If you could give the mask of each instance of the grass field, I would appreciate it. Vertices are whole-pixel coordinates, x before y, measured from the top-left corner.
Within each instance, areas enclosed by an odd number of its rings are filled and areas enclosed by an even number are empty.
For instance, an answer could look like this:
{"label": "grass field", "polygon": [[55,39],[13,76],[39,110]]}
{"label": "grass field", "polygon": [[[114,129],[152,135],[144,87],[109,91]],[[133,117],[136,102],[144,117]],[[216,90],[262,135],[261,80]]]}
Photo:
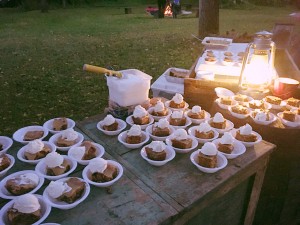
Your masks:
{"label": "grass field", "polygon": [[[108,97],[108,91],[105,79],[101,76],[88,73],[82,71],[83,64],[87,63],[106,67],[111,66],[118,70],[123,69],[136,68],[154,77],[152,82],[169,67],[190,68],[201,51],[201,43],[190,35],[197,34],[198,19],[194,15],[187,17],[157,19],[145,14],[145,6],[133,7],[133,14],[124,15],[124,7],[110,7],[82,8],[50,10],[49,13],[43,14],[39,11],[19,12],[13,9],[0,9],[0,117],[0,135],[10,135],[19,128],[30,125],[42,124],[49,119],[58,116],[66,116],[77,121],[102,112],[107,105]],[[262,30],[272,30],[273,26],[276,21],[292,12],[292,8],[257,8],[250,10],[220,10],[220,34],[233,28],[242,33],[246,31],[252,33]]]}

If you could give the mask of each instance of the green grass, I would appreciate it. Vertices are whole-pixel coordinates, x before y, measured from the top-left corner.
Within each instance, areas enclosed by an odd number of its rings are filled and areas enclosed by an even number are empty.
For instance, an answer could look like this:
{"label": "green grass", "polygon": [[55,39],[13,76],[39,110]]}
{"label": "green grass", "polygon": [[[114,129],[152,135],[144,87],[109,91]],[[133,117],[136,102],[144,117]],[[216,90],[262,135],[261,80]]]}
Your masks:
{"label": "green grass", "polygon": [[[197,34],[198,19],[194,15],[174,20],[170,18],[162,19],[156,19],[144,13],[145,6],[133,7],[133,14],[125,15],[123,7],[107,7],[66,9],[50,10],[49,13],[43,14],[39,11],[19,12],[13,9],[0,9],[0,106],[0,135],[10,135],[19,128],[30,125],[42,124],[48,119],[59,116],[66,116],[78,121],[90,116],[101,113],[107,105],[108,97],[108,90],[105,79],[101,76],[88,73],[82,71],[82,65],[86,63],[102,66],[113,66],[116,70],[136,68],[154,77],[152,82],[169,67],[189,68],[193,63],[200,53],[202,48],[199,41],[193,38],[190,34]],[[292,8],[255,8],[255,10],[236,10],[220,9],[220,34],[233,28],[242,33],[246,31],[252,33],[262,30],[272,30],[274,22],[292,12]]]}

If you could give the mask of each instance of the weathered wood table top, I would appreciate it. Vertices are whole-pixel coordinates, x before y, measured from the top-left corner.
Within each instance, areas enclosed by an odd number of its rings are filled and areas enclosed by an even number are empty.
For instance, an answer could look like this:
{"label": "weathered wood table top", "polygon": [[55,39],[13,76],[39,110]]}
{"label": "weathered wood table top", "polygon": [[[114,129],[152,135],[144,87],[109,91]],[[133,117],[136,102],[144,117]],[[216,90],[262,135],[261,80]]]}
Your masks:
{"label": "weathered wood table top", "polygon": [[[61,210],[53,208],[45,222],[53,222],[63,224],[184,224],[197,214],[199,210],[204,209],[218,198],[229,192],[249,177],[259,174],[251,182],[253,189],[243,204],[246,209],[238,205],[234,205],[228,210],[237,211],[243,214],[243,218],[238,217],[230,224],[239,224],[241,219],[246,224],[251,224],[265,171],[270,154],[275,147],[273,144],[264,141],[247,150],[244,154],[235,159],[230,160],[227,166],[222,170],[213,174],[207,174],[198,170],[190,161],[190,153],[177,155],[172,161],[161,167],[156,167],[149,164],[140,156],[140,149],[127,149],[117,140],[117,136],[107,136],[96,129],[96,124],[106,116],[102,114],[87,119],[76,124],[76,129],[85,135],[85,138],[103,145],[106,152],[103,158],[116,160],[124,166],[124,176],[112,186],[112,194],[107,193],[106,189],[91,186],[91,192],[87,199],[71,210]],[[19,161],[16,157],[16,166],[8,173],[26,169],[34,169],[34,165],[29,165]],[[23,146],[15,143],[8,153],[16,156],[17,151]],[[84,167],[79,165],[76,170],[71,176],[82,177],[81,173]],[[1,199],[0,204],[1,208],[8,200]],[[43,189],[50,182],[46,181],[43,188],[37,194],[42,194]]]}

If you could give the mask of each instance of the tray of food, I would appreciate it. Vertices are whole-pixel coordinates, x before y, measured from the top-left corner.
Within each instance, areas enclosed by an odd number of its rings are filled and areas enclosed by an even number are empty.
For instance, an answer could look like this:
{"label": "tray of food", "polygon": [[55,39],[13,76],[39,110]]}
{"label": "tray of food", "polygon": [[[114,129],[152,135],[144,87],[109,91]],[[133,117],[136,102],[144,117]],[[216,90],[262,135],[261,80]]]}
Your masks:
{"label": "tray of food", "polygon": [[189,76],[189,70],[179,68],[175,68],[171,67],[173,68],[168,68],[164,73],[166,80],[170,82],[175,83],[183,84],[184,82],[184,78],[188,78]]}
{"label": "tray of food", "polygon": [[205,37],[202,42],[202,44],[206,46],[208,48],[222,48],[227,47],[232,43],[232,39],[216,37]]}

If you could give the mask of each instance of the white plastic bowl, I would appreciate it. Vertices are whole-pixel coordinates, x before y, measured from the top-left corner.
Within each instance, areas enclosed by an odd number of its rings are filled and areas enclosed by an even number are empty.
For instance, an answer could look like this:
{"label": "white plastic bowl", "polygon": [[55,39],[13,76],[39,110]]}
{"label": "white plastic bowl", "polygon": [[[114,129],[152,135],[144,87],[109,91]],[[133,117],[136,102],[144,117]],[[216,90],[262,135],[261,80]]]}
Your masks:
{"label": "white plastic bowl", "polygon": [[26,126],[28,127],[21,128],[18,130],[13,134],[13,138],[14,140],[23,144],[25,144],[29,143],[29,141],[25,141],[24,138],[26,132],[31,131],[44,131],[44,135],[40,138],[38,139],[43,140],[48,134],[48,129],[47,129],[42,126]]}
{"label": "white plastic bowl", "polygon": [[247,110],[247,114],[240,114],[232,111],[232,107],[228,107],[228,109],[231,115],[239,119],[246,119],[249,115],[251,111],[248,109]]}
{"label": "white plastic bowl", "polygon": [[56,176],[51,176],[46,174],[46,165],[43,158],[37,165],[36,164],[35,170],[38,174],[46,179],[51,180],[57,180],[66,177],[70,174],[75,170],[77,166],[77,162],[68,156],[64,155],[63,156],[65,160],[67,160],[70,164],[70,170],[63,174]]}
{"label": "white plastic bowl", "polygon": [[[150,115],[149,116],[149,122],[148,124],[140,125],[141,129],[143,130],[147,129],[145,128],[150,125],[154,122],[154,118]],[[130,117],[129,115],[126,119],[126,121],[130,126],[134,125],[134,123],[132,119],[132,114]]]}
{"label": "white plastic bowl", "polygon": [[[185,129],[192,124],[192,122],[190,118],[186,116],[185,115],[186,121],[185,125],[181,126],[177,126],[169,124],[171,125],[169,126],[172,126],[175,130],[180,129],[180,128]],[[170,124],[170,115],[167,119],[169,122]]]}
{"label": "white plastic bowl", "polygon": [[13,142],[14,141],[10,138],[5,136],[0,136],[0,142],[2,145],[2,150],[0,150],[0,153],[6,153],[8,149],[12,146]]}
{"label": "white plastic bowl", "polygon": [[150,138],[149,134],[143,131],[142,132],[142,142],[137,144],[130,144],[125,141],[127,136],[127,132],[129,131],[124,131],[118,135],[118,141],[122,144],[127,148],[132,149],[140,148],[141,147],[148,142]]}
{"label": "white plastic bowl", "polygon": [[[24,146],[20,149],[19,150],[17,154],[17,157],[19,160],[29,164],[35,165],[42,159],[34,160],[27,160],[24,155],[25,151],[27,147],[27,145]],[[50,148],[50,152],[55,152],[56,150],[56,146],[54,144],[47,141],[43,141],[44,145],[49,147]]]}
{"label": "white plastic bowl", "polygon": [[[74,177],[85,183],[85,189],[81,197],[74,202],[73,203],[69,203],[62,201],[60,201],[50,196],[49,195],[47,191],[49,188],[49,186],[46,187],[43,193],[43,197],[46,203],[47,203],[53,207],[58,208],[64,210],[70,209],[75,207],[80,203],[84,201],[88,196],[90,192],[90,185],[84,179],[76,177]],[[66,181],[72,177],[65,177],[67,178],[58,179],[61,181]]]}
{"label": "white plastic bowl", "polygon": [[[214,129],[219,133],[221,134],[225,134],[224,133],[229,131],[233,129],[234,127],[234,125],[230,120],[226,119],[226,124],[225,129],[220,129],[212,127]],[[208,122],[210,124],[213,119],[212,117]]]}
{"label": "white plastic bowl", "polygon": [[21,171],[11,174],[3,179],[0,183],[0,197],[4,198],[5,199],[13,199],[18,197],[12,194],[7,190],[5,186],[7,181],[23,174],[29,173],[33,173],[37,175],[39,177],[39,181],[37,185],[34,189],[27,193],[26,194],[30,193],[32,194],[36,192],[40,189],[44,182],[44,178],[37,173],[36,171],[32,170],[25,170]]}
{"label": "white plastic bowl", "polygon": [[251,147],[255,145],[256,144],[260,143],[262,140],[262,139],[261,135],[254,131],[252,131],[252,135],[253,134],[257,136],[257,141],[253,142],[245,142],[238,140],[235,138],[236,136],[237,129],[234,129],[230,131],[230,132],[235,139],[236,141],[240,142],[246,147]]}
{"label": "white plastic bowl", "polygon": [[[55,134],[60,132],[61,131],[57,131],[53,130],[53,126],[54,119],[58,119],[60,118],[56,118],[52,119],[51,119],[47,121],[43,124],[43,127],[47,129],[50,133]],[[67,121],[67,129],[74,128],[75,126],[75,121],[71,120],[73,119],[67,118],[66,117]]]}
{"label": "white plastic bowl", "polygon": [[177,148],[172,146],[172,142],[171,140],[173,139],[172,135],[166,138],[166,144],[175,150],[176,153],[187,153],[191,151],[197,147],[198,146],[198,142],[196,138],[191,135],[188,135],[188,138],[192,139],[192,146],[191,148],[183,149]]}
{"label": "white plastic bowl", "polygon": [[167,146],[166,150],[165,148],[166,154],[166,159],[162,161],[157,161],[149,159],[147,156],[145,149],[146,146],[144,146],[141,150],[140,155],[141,153],[142,158],[148,162],[150,164],[154,166],[160,166],[165,165],[165,164],[173,159],[174,159],[174,158],[176,154],[174,150],[169,146]]}
{"label": "white plastic bowl", "polygon": [[232,99],[236,101],[241,104],[244,104],[253,100],[255,99],[251,98],[253,97],[247,96],[247,101],[239,101],[235,99],[235,95],[231,97],[233,98]]}
{"label": "white plastic bowl", "polygon": [[283,112],[279,112],[277,115],[280,119],[283,124],[290,127],[296,127],[300,126],[300,116],[298,115],[296,115],[296,117],[295,122],[290,121],[283,119]]}
{"label": "white plastic bowl", "polygon": [[100,183],[92,181],[90,177],[91,177],[91,173],[89,169],[89,166],[86,166],[83,171],[82,174],[83,179],[90,184],[95,186],[98,187],[107,187],[111,186],[122,177],[123,173],[123,167],[118,162],[111,160],[107,160],[108,164],[110,164],[116,166],[118,170],[118,174],[116,178],[111,181],[107,182]]}
{"label": "white plastic bowl", "polygon": [[236,102],[238,101],[232,100],[232,104],[230,105],[222,104],[221,102],[221,98],[219,98],[215,100],[216,102],[220,108],[228,110],[229,108],[230,107],[235,106],[239,103]]}
{"label": "white plastic bowl", "polygon": [[215,90],[216,94],[219,98],[226,97],[230,97],[234,96],[234,93],[228,89],[221,87],[216,87]]}
{"label": "white plastic bowl", "polygon": [[235,61],[228,61],[222,60],[222,65],[227,66],[231,66],[235,64]]}
{"label": "white plastic bowl", "polygon": [[[228,159],[232,159],[237,157],[243,154],[244,152],[245,154],[246,148],[242,143],[238,141],[234,141],[233,144],[234,148],[232,152],[231,154],[230,152],[230,154],[219,151],[219,149],[218,152],[223,155]],[[218,139],[216,139],[211,142],[217,147],[218,150],[218,143],[219,144],[220,142],[220,138]]]}
{"label": "white plastic bowl", "polygon": [[185,114],[187,117],[188,118],[190,119],[193,124],[199,124],[209,119],[210,119],[211,116],[210,113],[209,113],[206,111],[204,111],[205,115],[204,113],[204,118],[202,119],[195,119],[188,116],[188,114],[191,110],[189,110],[185,112]]}
{"label": "white plastic bowl", "polygon": [[171,115],[172,111],[168,108],[167,109],[167,115],[163,116],[158,116],[152,115],[153,111],[154,111],[154,107],[152,107],[148,109],[148,113],[153,117],[155,121],[159,121],[161,119],[165,118],[170,115]]}
{"label": "white plastic bowl", "polygon": [[55,145],[58,150],[65,152],[67,152],[71,147],[80,145],[84,139],[84,137],[81,133],[77,132],[78,136],[76,140],[76,143],[73,145],[66,147],[61,147],[57,146],[57,142],[58,138],[62,136],[61,132],[54,134],[49,140],[49,142]]}
{"label": "white plastic bowl", "polygon": [[228,162],[225,156],[219,153],[217,155],[217,166],[216,168],[212,168],[204,167],[198,164],[198,155],[200,151],[200,149],[196,151],[195,151],[190,155],[190,159],[193,164],[201,171],[207,173],[214,173],[224,168],[225,168],[228,163]]}
{"label": "white plastic bowl", "polygon": [[7,172],[12,168],[15,163],[15,159],[12,155],[6,154],[10,160],[11,162],[9,166],[10,167],[8,167],[5,169],[1,171],[0,172],[0,178],[6,175]]}
{"label": "white plastic bowl", "polygon": [[[151,138],[156,141],[165,141],[168,136],[161,137],[153,135],[152,132],[153,125],[151,125],[146,128],[146,133],[148,133]],[[170,135],[175,131],[175,130],[176,129],[171,126],[169,126],[170,131]]]}
{"label": "white plastic bowl", "polygon": [[173,111],[186,111],[184,110],[188,109],[189,105],[186,101],[185,104],[184,108],[174,108],[170,107],[170,100],[165,102],[165,106]]}
{"label": "white plastic bowl", "polygon": [[117,135],[126,128],[127,125],[126,122],[120,119],[116,118],[116,120],[118,124],[118,129],[114,131],[108,131],[103,129],[103,120],[99,121],[97,124],[97,129],[99,130],[105,134],[110,136],[114,136]]}
{"label": "white plastic bowl", "polygon": [[287,109],[291,110],[291,111],[299,109],[297,108],[299,107],[292,106],[286,103],[288,102],[286,100],[282,101],[285,102],[283,104],[285,105]]}
{"label": "white plastic bowl", "polygon": [[262,99],[262,100],[267,103],[270,104],[272,109],[279,110],[283,107],[286,106],[286,101],[280,101],[282,102],[278,105],[267,102],[265,98]]}
{"label": "white plastic bowl", "polygon": [[[36,222],[31,225],[39,225],[47,218],[51,211],[51,206],[45,202],[45,201],[41,195],[34,194],[38,199],[39,202],[41,206],[41,211],[42,215],[40,219]],[[7,215],[8,210],[13,207],[13,205],[15,202],[15,200],[13,199],[3,206],[0,211],[0,224],[9,224],[8,220]]]}
{"label": "white plastic bowl", "polygon": [[[89,160],[84,160],[78,159],[75,157],[74,150],[76,150],[76,147],[71,147],[68,152],[68,156],[79,163],[79,164],[84,165],[89,165],[87,164],[91,161]],[[96,151],[96,157],[102,157],[104,155],[105,151],[104,147],[101,145],[97,143],[93,143],[94,147],[95,145]]]}
{"label": "white plastic bowl", "polygon": [[214,129],[212,129],[214,133],[214,137],[210,139],[205,139],[199,138],[195,136],[195,132],[197,127],[195,126],[193,127],[192,127],[188,129],[188,133],[194,137],[195,137],[198,142],[199,143],[203,143],[201,144],[208,142],[210,142],[218,138],[219,137],[219,133]]}
{"label": "white plastic bowl", "polygon": [[277,119],[277,118],[273,113],[269,113],[270,115],[270,120],[266,121],[262,121],[255,119],[255,117],[253,115],[254,111],[253,110],[250,114],[250,116],[253,120],[255,123],[263,125],[268,125],[276,121]]}

